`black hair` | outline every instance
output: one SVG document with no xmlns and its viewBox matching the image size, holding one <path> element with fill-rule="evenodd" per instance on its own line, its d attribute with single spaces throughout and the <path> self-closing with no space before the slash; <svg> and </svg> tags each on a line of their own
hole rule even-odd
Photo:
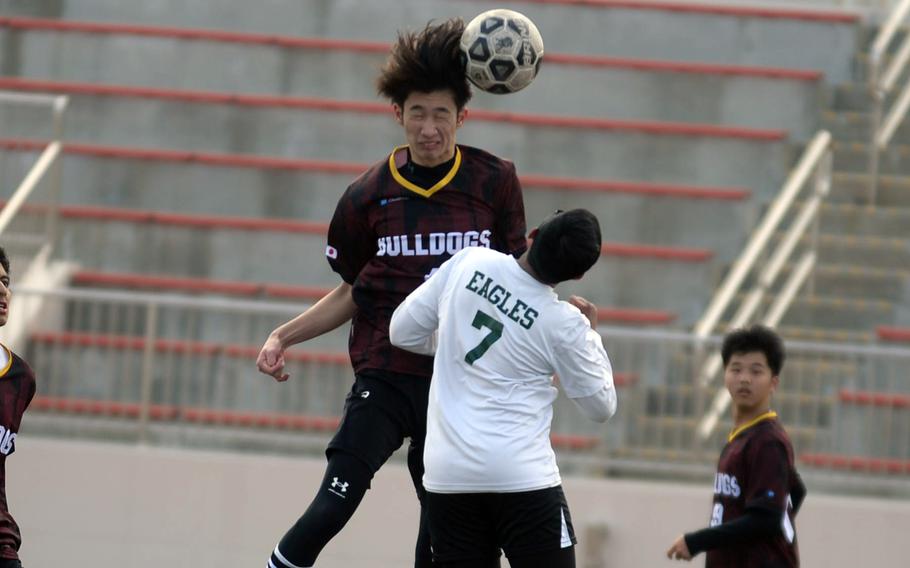
<svg viewBox="0 0 910 568">
<path fill-rule="evenodd" d="M 427 93 L 446 89 L 452 93 L 457 110 L 462 110 L 473 95 L 465 71 L 465 63 L 461 55 L 460 41 L 465 28 L 464 20 L 453 18 L 436 25 L 431 22 L 420 32 L 399 32 L 397 40 L 394 44 L 376 82 L 378 93 L 402 107 L 410 94 L 414 92 Z"/>
<path fill-rule="evenodd" d="M 734 354 L 742 354 L 754 352 L 760 352 L 764 354 L 773 376 L 778 376 L 782 370 L 786 355 L 783 341 L 777 333 L 768 327 L 756 324 L 748 328 L 737 329 L 727 334 L 724 339 L 721 352 L 724 369 Z"/>
<path fill-rule="evenodd" d="M 602 243 L 600 226 L 597 217 L 587 209 L 576 209 L 565 212 L 559 210 L 538 226 L 536 236 L 533 240 L 528 254 L 528 261 L 539 278 L 544 282 L 551 285 L 580 277 L 597 262 L 600 256 Z"/>
<path fill-rule="evenodd" d="M 8 276 L 10 272 L 10 263 L 9 258 L 4 248 L 0 245 L 0 264 L 4 269 Z"/>
</svg>

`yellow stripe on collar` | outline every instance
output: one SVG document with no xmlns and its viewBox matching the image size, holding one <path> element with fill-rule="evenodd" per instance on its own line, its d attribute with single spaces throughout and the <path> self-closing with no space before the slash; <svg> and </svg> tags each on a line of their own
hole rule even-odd
<svg viewBox="0 0 910 568">
<path fill-rule="evenodd" d="M 737 436 L 747 429 L 762 421 L 772 419 L 778 416 L 775 411 L 768 411 L 745 424 L 738 427 L 731 431 L 727 439 L 728 443 L 733 441 Z"/>
<path fill-rule="evenodd" d="M 395 165 L 395 154 L 409 146 L 405 145 L 394 149 L 389 158 L 389 166 L 391 174 L 396 181 L 405 188 L 424 197 L 429 197 L 439 190 L 447 185 L 455 176 L 461 164 L 461 153 L 459 148 L 455 146 L 455 160 L 451 169 L 441 180 L 431 187 L 427 189 L 419 186 L 409 181 L 402 176 Z"/>
<path fill-rule="evenodd" d="M 0 344 L 0 348 L 1 348 L 5 351 L 7 356 L 7 360 L 6 364 L 0 371 L 0 377 L 5 376 L 10 369 L 13 361 L 13 355 L 10 349 L 4 345 Z"/>
</svg>

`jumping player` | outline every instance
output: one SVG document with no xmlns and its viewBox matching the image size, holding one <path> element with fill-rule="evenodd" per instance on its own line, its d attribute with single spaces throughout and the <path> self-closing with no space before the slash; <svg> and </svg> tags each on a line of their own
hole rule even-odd
<svg viewBox="0 0 910 568">
<path fill-rule="evenodd" d="M 757 325 L 750 328 L 733 331 L 725 337 L 722 348 L 725 385 L 733 401 L 732 410 L 734 426 L 721 453 L 715 478 L 714 505 L 709 528 L 679 536 L 667 551 L 667 558 L 689 560 L 702 551 L 707 551 L 706 568 L 795 568 L 800 565 L 795 526 L 795 516 L 806 494 L 806 488 L 795 468 L 794 455 L 790 439 L 771 408 L 771 398 L 778 384 L 785 357 L 782 339 L 769 328 Z"/>
<path fill-rule="evenodd" d="M 330 331 L 353 318 L 349 349 L 356 379 L 345 403 L 342 421 L 326 452 L 328 460 L 325 476 L 309 508 L 279 542 L 268 562 L 271 568 L 313 567 L 319 552 L 353 515 L 376 472 L 406 438 L 410 438 L 407 463 L 419 498 L 423 501 L 423 455 L 427 403 L 433 359 L 393 347 L 389 341 L 389 319 L 399 303 L 450 257 L 465 247 L 485 247 L 518 256 L 526 249 L 525 222 L 521 188 L 513 164 L 476 148 L 456 144 L 456 131 L 463 125 L 471 93 L 459 55 L 459 42 L 465 23 L 455 18 L 414 33 L 400 33 L 378 78 L 378 91 L 391 101 L 395 119 L 403 128 L 407 145 L 398 147 L 354 181 L 340 198 L 329 229 L 326 257 L 343 282 L 303 314 L 272 331 L 257 359 L 258 370 L 280 381 L 286 380 L 284 350 Z M 415 562 L 417 568 L 431 565 L 429 539 L 422 510 Z"/>
<path fill-rule="evenodd" d="M 556 373 L 561 387 L 589 418 L 604 423 L 615 411 L 617 404 L 611 365 L 596 326 L 596 306 L 577 296 L 561 302 L 551 287 L 563 281 L 580 278 L 600 257 L 601 235 L 597 218 L 585 209 L 558 212 L 531 233 L 531 249 L 518 259 L 492 250 L 471 248 L 457 253 L 396 309 L 391 322 L 391 343 L 418 353 L 436 353 L 428 414 L 424 481 L 435 565 L 447 568 L 498 568 L 501 548 L 514 568 L 573 568 L 575 536 L 549 436 L 556 391 L 552 377 Z"/>
</svg>

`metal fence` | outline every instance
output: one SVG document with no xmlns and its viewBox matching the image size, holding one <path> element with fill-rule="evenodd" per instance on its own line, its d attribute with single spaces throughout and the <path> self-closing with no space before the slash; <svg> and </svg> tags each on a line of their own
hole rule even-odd
<svg viewBox="0 0 910 568">
<path fill-rule="evenodd" d="M 11 346 L 31 363 L 38 377 L 39 396 L 29 418 L 34 427 L 59 435 L 102 437 L 286 451 L 290 448 L 320 449 L 335 426 L 352 379 L 346 351 L 346 326 L 318 340 L 291 349 L 287 366 L 292 379 L 280 384 L 256 371 L 255 358 L 270 329 L 305 309 L 307 305 L 241 301 L 233 299 L 99 291 L 17 289 L 14 293 L 12 314 L 33 313 L 24 344 Z M 619 413 L 605 425 L 588 422 L 565 396 L 558 398 L 553 427 L 561 453 L 603 470 L 626 462 L 681 469 L 712 466 L 731 423 L 728 415 L 706 442 L 696 435 L 697 424 L 716 391 L 694 381 L 697 372 L 720 338 L 700 339 L 689 333 L 610 327 L 601 328 L 619 385 Z M 788 341 L 788 358 L 773 405 L 781 415 L 799 455 L 841 455 L 900 463 L 910 461 L 910 382 L 905 371 L 910 365 L 910 349 L 873 345 L 819 344 Z M 41 308 L 20 309 L 28 302 L 38 302 Z"/>
</svg>

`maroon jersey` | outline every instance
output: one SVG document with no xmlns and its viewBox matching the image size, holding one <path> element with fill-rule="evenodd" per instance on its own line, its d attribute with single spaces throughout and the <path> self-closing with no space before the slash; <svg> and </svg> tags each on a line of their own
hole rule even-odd
<svg viewBox="0 0 910 568">
<path fill-rule="evenodd" d="M 792 568 L 800 566 L 794 521 L 795 517 L 794 498 L 798 506 L 806 491 L 795 469 L 793 449 L 787 434 L 776 418 L 776 414 L 770 413 L 765 418 L 737 433 L 722 450 L 715 478 L 714 504 L 710 527 L 734 520 L 744 515 L 746 509 L 759 508 L 779 514 L 781 531 L 774 536 L 728 547 L 711 550 L 707 553 L 706 568 Z"/>
<path fill-rule="evenodd" d="M 424 188 L 406 180 L 398 171 L 407 161 L 407 152 L 399 147 L 388 159 L 373 166 L 350 185 L 340 199 L 329 228 L 326 254 L 333 270 L 352 286 L 353 298 L 358 308 L 353 318 L 349 347 L 354 370 L 377 369 L 429 377 L 432 373 L 432 358 L 408 352 L 392 346 L 389 340 L 389 323 L 394 309 L 437 268 L 455 253 L 468 246 L 484 246 L 517 256 L 526 249 L 526 232 L 522 192 L 513 164 L 476 148 L 458 145 L 452 169 L 434 187 Z"/>
<path fill-rule="evenodd" d="M 5 486 L 5 465 L 7 457 L 14 452 L 16 439 L 22 416 L 35 394 L 36 384 L 34 373 L 24 360 L 10 351 L 4 346 L 0 345 L 7 357 L 7 366 L 0 370 L 0 558 L 9 559 L 17 559 L 21 540 L 19 528 L 8 510 Z"/>
</svg>

